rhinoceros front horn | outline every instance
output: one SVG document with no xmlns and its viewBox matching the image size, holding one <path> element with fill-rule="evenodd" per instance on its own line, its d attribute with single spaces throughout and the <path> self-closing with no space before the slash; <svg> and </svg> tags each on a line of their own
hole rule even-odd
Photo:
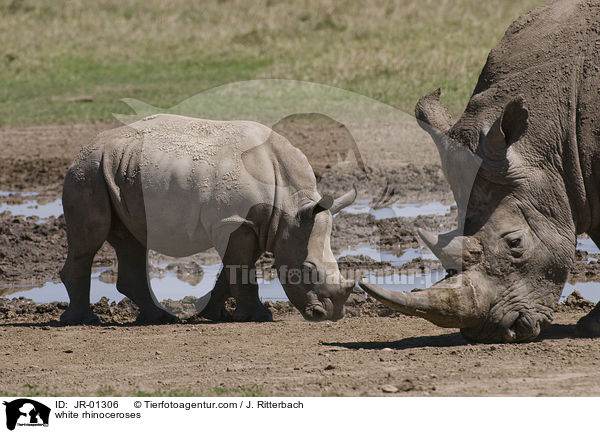
<svg viewBox="0 0 600 433">
<path fill-rule="evenodd" d="M 428 289 L 416 292 L 394 292 L 364 281 L 359 282 L 360 287 L 370 295 L 389 307 L 406 315 L 422 317 L 438 326 L 450 328 L 474 328 L 482 322 L 489 311 L 491 300 L 487 294 L 477 288 L 466 275 L 460 274 L 440 281 Z"/>
</svg>

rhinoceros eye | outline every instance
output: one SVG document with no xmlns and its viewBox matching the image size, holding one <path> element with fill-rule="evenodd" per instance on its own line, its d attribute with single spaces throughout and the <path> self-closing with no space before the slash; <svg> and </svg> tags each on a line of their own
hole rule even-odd
<svg viewBox="0 0 600 433">
<path fill-rule="evenodd" d="M 511 249 L 520 247 L 521 245 L 521 239 L 519 238 L 515 238 L 513 239 L 508 239 L 507 241 L 508 245 Z"/>
<path fill-rule="evenodd" d="M 505 240 L 507 245 L 510 250 L 511 255 L 516 258 L 520 258 L 523 254 L 525 250 L 524 244 L 523 237 L 521 232 L 512 232 L 514 233 L 509 233 L 505 235 Z"/>
</svg>

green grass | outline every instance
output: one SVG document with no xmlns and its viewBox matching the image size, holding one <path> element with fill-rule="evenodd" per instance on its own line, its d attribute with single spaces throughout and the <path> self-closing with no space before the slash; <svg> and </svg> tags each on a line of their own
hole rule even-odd
<svg viewBox="0 0 600 433">
<path fill-rule="evenodd" d="M 355 91 L 410 112 L 421 95 L 440 85 L 445 91 L 445 101 L 452 113 L 459 113 L 467 101 L 490 48 L 496 44 L 509 24 L 522 13 L 540 4 L 542 0 L 507 0 L 501 3 L 485 0 L 409 0 L 361 2 L 324 0 L 303 2 L 215 0 L 202 2 L 143 0 L 97 0 L 93 2 L 59 0 L 50 2 L 35 0 L 0 0 L 0 125 L 14 125 L 113 121 L 111 112 L 128 113 L 130 109 L 120 102 L 120 98 L 135 98 L 159 107 L 170 107 L 203 90 L 236 81 L 263 78 L 280 78 L 312 81 Z M 71 97 L 94 95 L 94 102 L 66 102 Z"/>
</svg>

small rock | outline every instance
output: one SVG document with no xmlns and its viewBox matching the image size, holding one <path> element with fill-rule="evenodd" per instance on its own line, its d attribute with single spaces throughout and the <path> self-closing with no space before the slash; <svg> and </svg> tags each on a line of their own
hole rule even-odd
<svg viewBox="0 0 600 433">
<path fill-rule="evenodd" d="M 383 386 L 382 386 L 381 390 L 385 393 L 396 393 L 398 392 L 398 388 L 397 387 L 390 384 L 388 384 Z"/>
<path fill-rule="evenodd" d="M 155 355 L 162 355 L 162 352 L 158 351 L 157 352 L 156 350 Z"/>
<path fill-rule="evenodd" d="M 67 354 L 69 354 L 73 353 L 73 350 L 67 349 L 69 350 L 64 350 L 63 352 Z"/>
<path fill-rule="evenodd" d="M 410 379 L 405 379 L 403 383 L 401 384 L 399 389 L 404 392 L 408 392 L 416 389 L 415 385 L 413 383 Z"/>
<path fill-rule="evenodd" d="M 563 304 L 564 306 L 569 307 L 575 309 L 590 309 L 594 307 L 595 303 L 586 299 L 581 295 L 579 291 L 575 290 L 567 297 Z"/>
<path fill-rule="evenodd" d="M 101 272 L 99 276 L 99 280 L 104 283 L 111 284 L 116 284 L 118 275 L 117 269 L 113 267 L 113 268 L 108 269 Z"/>
<path fill-rule="evenodd" d="M 336 368 L 336 367 L 330 364 L 331 365 L 327 365 L 324 369 L 325 370 L 332 370 Z"/>
</svg>

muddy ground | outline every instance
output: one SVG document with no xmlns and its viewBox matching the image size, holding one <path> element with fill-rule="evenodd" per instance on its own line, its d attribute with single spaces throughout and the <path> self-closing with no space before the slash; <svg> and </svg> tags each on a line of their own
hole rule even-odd
<svg viewBox="0 0 600 433">
<path fill-rule="evenodd" d="M 165 304 L 187 319 L 181 324 L 160 326 L 134 326 L 135 307 L 126 300 L 116 305 L 102 301 L 93 307 L 106 324 L 98 327 L 61 327 L 57 321 L 66 303 L 37 305 L 23 299 L 0 298 L 0 392 L 10 394 L 38 392 L 60 394 L 91 394 L 102 393 L 128 395 L 137 392 L 164 393 L 298 395 L 600 395 L 600 345 L 597 340 L 577 337 L 573 325 L 593 304 L 575 296 L 559 307 L 555 322 L 533 343 L 513 345 L 471 345 L 455 330 L 440 329 L 421 319 L 402 316 L 355 292 L 347 304 L 348 316 L 336 323 L 307 323 L 288 303 L 269 303 L 276 321 L 262 324 L 211 323 L 193 316 L 195 297 Z M 385 137 L 374 137 L 372 148 L 361 146 L 362 162 L 351 150 L 355 148 L 347 130 L 331 120 L 302 117 L 277 124 L 276 128 L 307 154 L 319 179 L 322 193 L 338 194 L 357 184 L 360 197 L 381 201 L 453 201 L 432 144 L 415 152 L 416 131 L 402 148 L 385 147 Z M 100 124 L 0 129 L 0 191 L 36 191 L 46 201 L 59 197 L 63 175 L 79 148 L 99 131 L 113 125 Z M 14 284 L 35 283 L 56 279 L 66 253 L 63 216 L 43 221 L 0 213 L 0 295 L 15 292 Z M 419 245 L 414 233 L 417 227 L 440 231 L 452 228 L 454 213 L 444 217 L 398 218 L 376 221 L 372 216 L 341 214 L 335 218 L 331 244 L 336 251 L 367 243 L 398 251 Z M 168 262 L 184 279 L 197 277 L 203 264 L 213 264 L 219 259 L 212 251 L 178 260 L 152 253 L 151 262 Z M 377 268 L 387 272 L 397 271 L 390 263 L 377 263 L 365 256 L 346 256 L 339 260 L 343 269 Z M 579 281 L 599 278 L 600 264 L 587 262 L 588 254 L 580 250 L 572 279 Z M 96 257 L 95 266 L 110 266 L 116 262 L 111 247 L 105 246 Z M 438 262 L 416 259 L 402 269 L 437 269 Z M 25 200 L 23 195 L 0 196 L 0 201 L 15 203 Z M 114 274 L 104 274 L 105 281 L 114 281 Z"/>
</svg>

